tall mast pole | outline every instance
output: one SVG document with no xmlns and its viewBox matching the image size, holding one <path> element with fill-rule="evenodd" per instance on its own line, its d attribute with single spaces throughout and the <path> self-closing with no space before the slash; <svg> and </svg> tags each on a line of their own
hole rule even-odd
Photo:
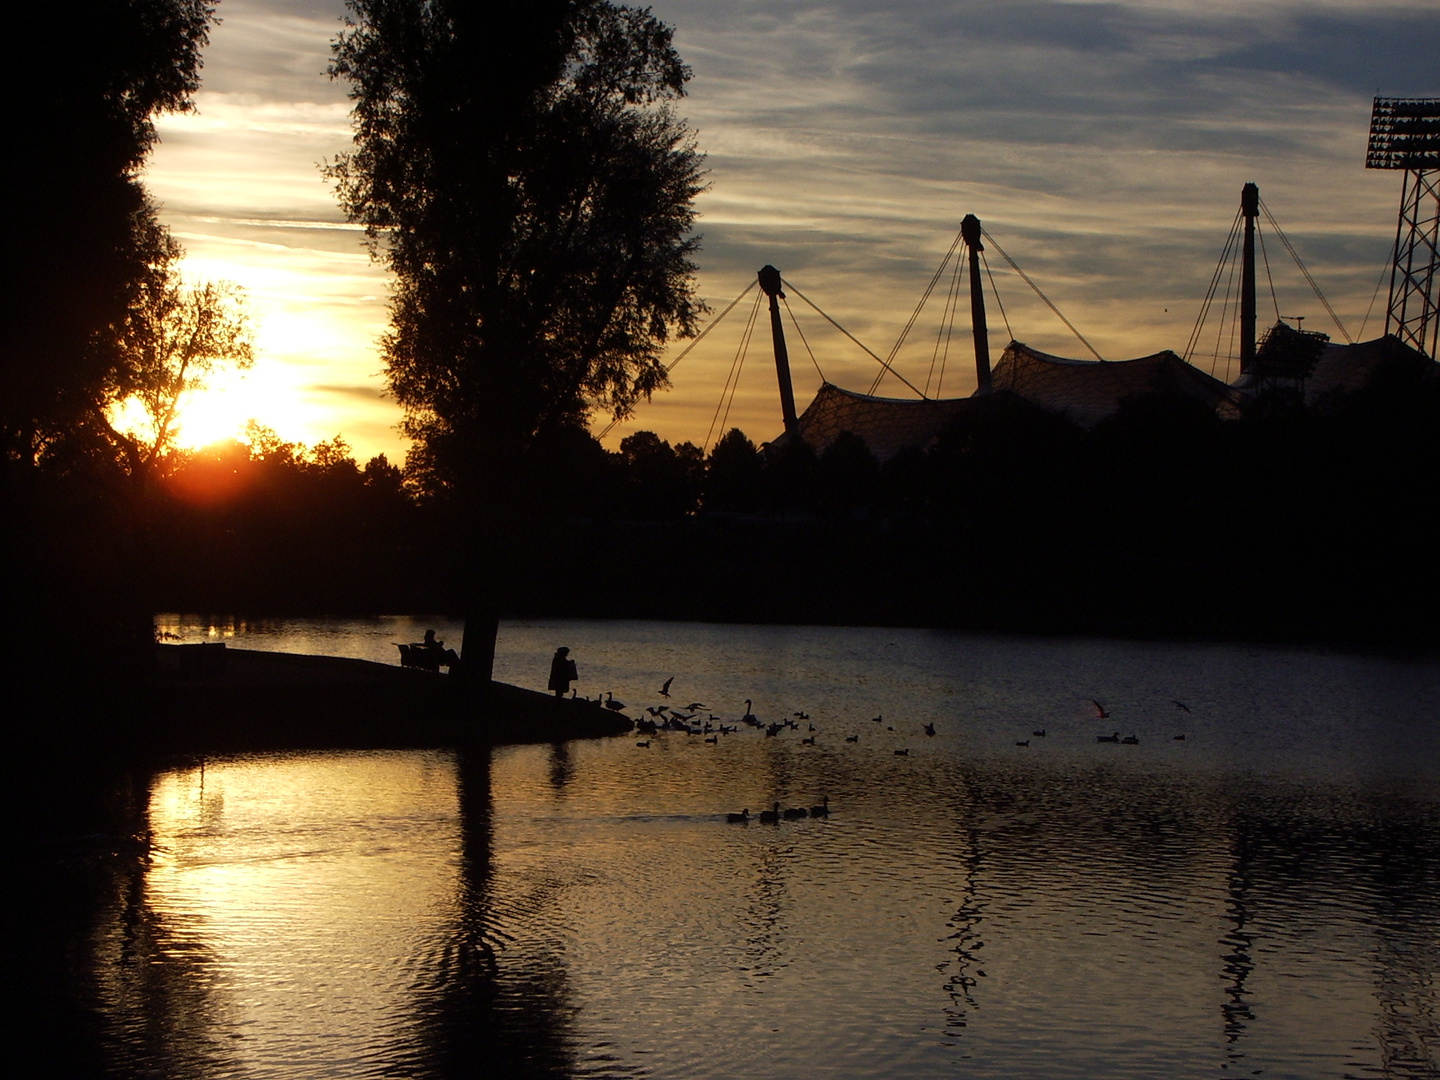
<svg viewBox="0 0 1440 1080">
<path fill-rule="evenodd" d="M 979 255 L 983 248 L 981 241 L 982 230 L 980 220 L 974 214 L 968 214 L 962 219 L 961 228 L 962 236 L 969 250 L 969 276 L 972 319 L 978 392 L 983 393 L 990 391 L 992 385 L 983 287 L 980 271 Z"/>
<path fill-rule="evenodd" d="M 1243 248 L 1240 345 L 1240 370 L 1242 375 L 1248 372 L 1254 364 L 1256 341 L 1255 223 L 1259 210 L 1259 195 L 1257 185 L 1249 181 L 1242 189 L 1241 209 L 1244 216 L 1244 244 Z"/>
<path fill-rule="evenodd" d="M 774 352 L 784 424 L 786 433 L 793 434 L 798 425 L 786 345 L 778 302 L 783 296 L 780 271 L 768 263 L 758 271 L 758 278 L 761 288 L 769 297 L 769 306 Z"/>
</svg>

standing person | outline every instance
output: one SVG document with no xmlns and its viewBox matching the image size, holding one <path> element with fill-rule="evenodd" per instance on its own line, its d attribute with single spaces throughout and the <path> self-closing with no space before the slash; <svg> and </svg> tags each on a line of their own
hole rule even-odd
<svg viewBox="0 0 1440 1080">
<path fill-rule="evenodd" d="M 579 680 L 576 662 L 568 657 L 569 651 L 568 647 L 560 647 L 556 651 L 552 660 L 548 684 L 548 689 L 552 690 L 557 698 L 563 697 L 570 688 L 570 682 Z"/>
</svg>

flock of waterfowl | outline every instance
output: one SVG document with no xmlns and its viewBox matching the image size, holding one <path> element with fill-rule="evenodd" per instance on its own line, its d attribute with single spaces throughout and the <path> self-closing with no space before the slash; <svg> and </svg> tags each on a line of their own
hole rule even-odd
<svg viewBox="0 0 1440 1080">
<path fill-rule="evenodd" d="M 800 740 L 803 745 L 817 745 L 816 728 L 805 711 L 799 709 L 781 721 L 763 722 L 753 712 L 753 700 L 745 699 L 745 712 L 732 724 L 709 712 L 709 706 L 697 700 L 677 709 L 665 704 L 645 707 L 646 717 L 635 720 L 636 730 L 647 737 L 636 742 L 636 748 L 647 749 L 652 745 L 652 738 L 662 732 L 676 732 L 702 737 L 707 744 L 718 744 L 721 737 L 735 733 L 745 726 L 760 730 L 769 738 L 788 730 L 800 731 L 800 723 L 805 721 L 808 733 Z M 725 814 L 728 823 L 745 824 L 757 819 L 761 824 L 778 824 L 781 820 L 829 817 L 828 796 L 815 806 L 782 808 L 778 801 L 753 818 L 748 809 Z M 1138 746 L 1140 739 L 1134 734 L 1124 736 L 1116 732 L 1096 735 L 1096 742 Z M 628 707 L 608 692 L 599 701 L 605 708 L 618 712 Z M 1030 738 L 1015 741 L 1015 747 L 1029 748 L 1033 739 L 1047 739 L 1047 728 L 1032 730 Z M 1097 719 L 1109 719 L 1111 714 L 1104 704 L 1091 698 Z M 668 700 L 674 680 L 673 675 L 665 680 L 657 693 Z M 883 715 L 875 715 L 870 722 L 884 726 L 887 733 L 896 733 L 895 725 L 886 723 Z M 936 727 L 927 721 L 921 729 L 926 737 L 936 737 Z M 1181 701 L 1171 700 L 1177 710 L 1189 714 L 1191 709 Z M 860 740 L 859 733 L 844 736 L 845 744 L 857 744 Z M 893 749 L 895 756 L 910 756 L 910 747 Z M 1173 735 L 1173 741 L 1186 741 L 1186 734 Z"/>
<path fill-rule="evenodd" d="M 1095 736 L 1096 742 L 1126 745 L 1139 745 L 1140 741 L 1138 735 L 1132 734 L 1122 737 L 1119 731 L 1115 731 L 1110 734 L 1100 734 Z M 1111 714 L 1104 704 L 1094 698 L 1090 699 L 1097 717 L 1101 719 L 1109 719 Z M 1188 715 L 1192 711 L 1186 704 L 1172 699 L 1171 704 Z M 1047 729 L 1038 729 L 1031 732 L 1031 738 L 1047 738 Z M 1029 747 L 1032 740 L 1028 738 L 1023 740 L 1016 740 L 1015 745 L 1019 747 Z M 1183 733 L 1173 735 L 1173 741 L 1185 741 L 1187 736 Z"/>
</svg>

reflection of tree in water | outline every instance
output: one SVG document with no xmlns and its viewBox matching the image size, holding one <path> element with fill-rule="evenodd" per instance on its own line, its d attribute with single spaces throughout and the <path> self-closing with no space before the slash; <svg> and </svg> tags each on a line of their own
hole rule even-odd
<svg viewBox="0 0 1440 1080">
<path fill-rule="evenodd" d="M 754 986 L 754 980 L 769 977 L 786 964 L 780 941 L 785 929 L 784 912 L 786 905 L 787 884 L 782 873 L 784 862 L 794 849 L 768 843 L 763 849 L 755 883 L 747 901 L 744 914 L 745 934 L 745 957 L 741 970 L 748 984 Z"/>
<path fill-rule="evenodd" d="M 146 811 L 155 774 L 108 773 L 70 781 L 119 789 L 122 798 L 82 826 L 86 831 L 56 838 L 57 862 L 26 876 L 37 902 L 31 926 L 36 953 L 22 1000 L 35 1011 L 36 1023 L 23 1026 L 23 1038 L 44 1049 L 36 1058 L 12 1047 L 12 1057 L 46 1061 L 46 1075 L 201 1078 L 236 1072 L 234 1056 L 223 1035 L 230 1025 L 218 987 L 217 959 L 183 920 L 156 912 L 145 899 L 150 857 Z"/>
<path fill-rule="evenodd" d="M 1236 1046 L 1255 1016 L 1246 1000 L 1252 993 L 1245 984 L 1255 965 L 1251 952 L 1256 938 L 1248 929 L 1252 921 L 1248 905 L 1248 896 L 1252 886 L 1251 843 L 1243 816 L 1232 824 L 1230 864 L 1227 876 L 1226 917 L 1230 924 L 1229 929 L 1217 942 L 1229 951 L 1222 954 L 1222 976 L 1226 984 L 1226 998 L 1221 1004 L 1222 1026 L 1227 1045 L 1227 1056 L 1233 1060 L 1243 1057 Z"/>
<path fill-rule="evenodd" d="M 421 983 L 414 987 L 420 1061 L 405 1063 L 420 1074 L 444 1078 L 466 1076 L 543 1078 L 572 1076 L 574 1065 L 568 1034 L 570 990 L 558 948 L 545 956 L 532 949 L 512 963 L 505 960 L 506 941 L 513 939 L 516 923 L 556 916 L 550 897 L 526 897 L 529 910 L 497 910 L 503 902 L 493 880 L 493 815 L 489 751 L 461 753 L 457 762 L 462 844 L 457 926 Z"/>
<path fill-rule="evenodd" d="M 1247 980 L 1257 967 L 1257 921 L 1276 928 L 1308 926 L 1343 933 L 1347 941 L 1369 940 L 1375 988 L 1374 1032 L 1381 1076 L 1434 1080 L 1440 1072 L 1440 900 L 1440 812 L 1434 804 L 1380 795 L 1364 805 L 1341 810 L 1278 793 L 1257 801 L 1230 820 L 1231 850 L 1227 906 L 1231 929 L 1219 942 L 1230 950 L 1222 956 L 1227 998 L 1220 1007 L 1231 1063 L 1245 1056 L 1237 1046 L 1242 1035 L 1258 1033 L 1257 1019 L 1248 1002 Z M 1353 962 L 1365 960 L 1357 947 Z"/>
<path fill-rule="evenodd" d="M 957 854 L 961 873 L 961 899 L 957 909 L 947 922 L 949 947 L 956 957 L 940 966 L 941 973 L 950 973 L 944 986 L 952 1002 L 946 1009 L 946 1033 L 957 1037 L 968 1025 L 970 1013 L 979 1007 L 973 992 L 982 971 L 978 954 L 985 944 L 980 938 L 984 908 L 978 896 L 978 881 L 982 865 L 981 832 L 976 826 L 973 807 L 966 805 L 953 808 L 959 824 L 957 840 L 963 837 L 963 850 Z M 968 786 L 957 783 L 954 790 L 968 792 Z"/>
<path fill-rule="evenodd" d="M 1375 899 L 1375 995 L 1379 1008 L 1376 1030 L 1385 1076 L 1434 1080 L 1440 1071 L 1440 959 L 1440 824 L 1433 813 L 1386 814 L 1373 843 L 1379 855 L 1376 888 L 1370 892 Z"/>
</svg>

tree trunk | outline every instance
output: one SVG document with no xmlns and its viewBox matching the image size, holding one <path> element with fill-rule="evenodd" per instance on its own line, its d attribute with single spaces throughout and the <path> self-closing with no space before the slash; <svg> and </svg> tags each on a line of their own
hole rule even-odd
<svg viewBox="0 0 1440 1080">
<path fill-rule="evenodd" d="M 498 613 L 492 603 L 469 604 L 465 618 L 461 649 L 461 674 L 467 695 L 474 699 L 480 699 L 487 695 L 492 678 L 499 621 Z"/>
</svg>

